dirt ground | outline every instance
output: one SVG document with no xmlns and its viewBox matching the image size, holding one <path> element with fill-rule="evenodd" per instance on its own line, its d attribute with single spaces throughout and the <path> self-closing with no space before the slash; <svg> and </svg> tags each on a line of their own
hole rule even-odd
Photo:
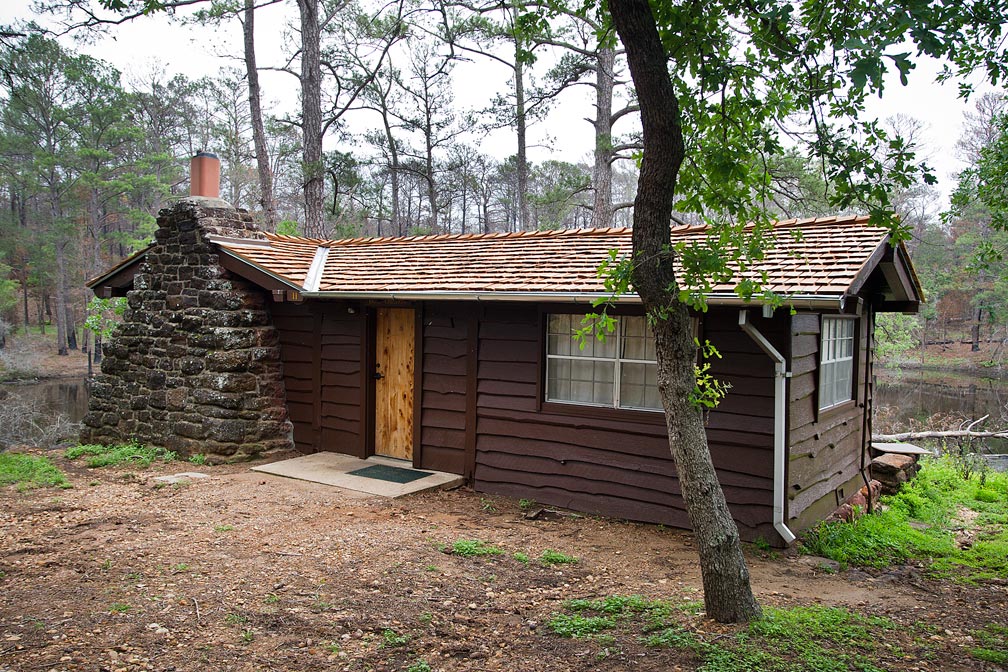
<svg viewBox="0 0 1008 672">
<path fill-rule="evenodd" d="M 185 463 L 157 464 L 148 470 L 92 469 L 55 457 L 75 486 L 71 489 L 0 490 L 0 670 L 406 670 L 421 659 L 434 670 L 693 670 L 699 662 L 683 650 L 644 648 L 637 634 L 619 635 L 615 642 L 559 638 L 544 625 L 567 599 L 637 594 L 679 602 L 700 600 L 700 577 L 690 536 L 680 531 L 587 516 L 525 517 L 517 501 L 460 490 L 426 493 L 396 500 L 360 497 L 330 487 L 249 472 L 248 464 L 200 468 L 211 477 L 184 485 L 157 486 L 152 476 L 198 468 Z M 826 574 L 815 559 L 749 550 L 754 589 L 763 605 L 835 605 L 893 619 L 899 626 L 877 664 L 886 669 L 955 670 L 984 669 L 965 653 L 974 632 L 990 623 L 1008 625 L 1008 589 L 999 583 L 973 587 L 927 579 L 913 566 L 875 575 L 859 571 Z M 504 555 L 462 558 L 445 550 L 458 539 L 480 539 L 500 546 Z M 547 547 L 578 558 L 578 564 L 546 567 L 534 559 Z M 688 626 L 707 635 L 730 637 L 739 628 L 716 625 L 700 616 Z M 512 555 L 525 552 L 533 560 L 525 565 Z"/>
</svg>

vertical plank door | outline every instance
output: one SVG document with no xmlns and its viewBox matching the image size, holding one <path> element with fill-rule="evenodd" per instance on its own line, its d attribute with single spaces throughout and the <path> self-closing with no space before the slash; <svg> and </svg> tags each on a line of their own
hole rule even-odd
<svg viewBox="0 0 1008 672">
<path fill-rule="evenodd" d="M 413 454 L 414 356 L 414 310 L 406 308 L 378 308 L 377 313 L 376 346 L 375 425 L 375 453 L 391 457 L 412 460 Z"/>
</svg>

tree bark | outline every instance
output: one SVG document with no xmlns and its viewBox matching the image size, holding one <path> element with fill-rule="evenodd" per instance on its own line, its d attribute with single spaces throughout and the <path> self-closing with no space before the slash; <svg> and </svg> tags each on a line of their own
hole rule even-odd
<svg viewBox="0 0 1008 672">
<path fill-rule="evenodd" d="M 527 132 L 524 85 L 524 64 L 521 62 L 516 43 L 516 56 L 514 73 L 515 83 L 516 109 L 515 107 L 518 146 L 516 160 L 517 198 L 519 221 L 518 226 L 519 230 L 527 230 L 529 226 L 528 185 Z"/>
<path fill-rule="evenodd" d="M 971 352 L 978 352 L 980 349 L 980 333 L 983 308 L 977 308 L 976 315 L 974 323 L 971 328 Z"/>
<path fill-rule="evenodd" d="M 325 237 L 323 212 L 324 208 L 324 174 L 322 162 L 322 120 L 321 103 L 320 26 L 318 12 L 318 0 L 298 0 L 301 24 L 301 72 L 300 79 L 302 103 L 303 166 L 305 209 L 305 236 L 310 237 Z"/>
<path fill-rule="evenodd" d="M 261 106 L 261 97 L 254 43 L 254 25 L 255 5 L 254 0 L 245 0 L 243 29 L 244 53 L 247 75 L 251 120 L 260 190 L 260 203 L 266 228 L 270 231 L 275 231 L 277 222 L 275 201 L 273 191 L 273 179 L 269 155 L 265 135 Z"/>
<path fill-rule="evenodd" d="M 67 345 L 69 350 L 77 350 L 78 346 L 76 334 L 76 328 L 74 310 L 67 305 L 65 315 L 67 334 Z"/>
<path fill-rule="evenodd" d="M 732 518 L 712 462 L 700 411 L 687 400 L 695 384 L 694 366 L 696 351 L 692 334 L 692 321 L 688 308 L 677 300 L 673 256 L 669 251 L 671 217 L 678 172 L 684 158 L 684 145 L 678 101 L 668 73 L 666 56 L 647 0 L 610 0 L 613 22 L 627 53 L 629 67 L 640 102 L 644 149 L 634 213 L 632 283 L 652 321 L 656 345 L 658 383 L 666 416 L 671 452 L 675 461 L 681 490 L 698 546 L 707 615 L 721 622 L 749 621 L 762 615 L 751 589 L 748 570 L 741 549 L 737 525 Z"/>
<path fill-rule="evenodd" d="M 612 130 L 613 123 L 612 116 L 613 93 L 615 80 L 615 49 L 610 47 L 599 47 L 596 65 L 596 115 L 594 123 L 595 135 L 595 142 L 593 176 L 594 200 L 591 226 L 596 229 L 613 226 L 612 181 L 612 167 L 613 153 Z"/>
<path fill-rule="evenodd" d="M 67 309 L 66 292 L 66 277 L 67 273 L 66 266 L 66 252 L 67 242 L 61 239 L 55 243 L 55 258 L 57 266 L 55 296 L 55 313 L 57 349 L 58 356 L 68 356 L 67 341 L 67 332 L 66 313 Z"/>
<path fill-rule="evenodd" d="M 391 227 L 393 232 L 400 236 L 404 235 L 401 212 L 400 195 L 400 165 L 398 150 L 389 119 L 387 104 L 383 97 L 382 104 L 382 114 L 384 130 L 389 149 L 390 165 L 390 174 L 392 205 L 391 218 Z"/>
</svg>

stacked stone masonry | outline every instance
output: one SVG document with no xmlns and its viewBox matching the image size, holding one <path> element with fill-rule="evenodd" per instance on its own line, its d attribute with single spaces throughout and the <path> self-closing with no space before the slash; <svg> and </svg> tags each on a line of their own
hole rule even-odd
<svg viewBox="0 0 1008 672">
<path fill-rule="evenodd" d="M 81 439 L 85 443 L 123 443 L 131 440 L 176 451 L 182 456 L 201 454 L 216 462 L 241 460 L 275 450 L 292 448 L 292 428 L 287 415 L 277 332 L 272 325 L 265 292 L 220 266 L 217 249 L 205 239 L 210 234 L 255 238 L 260 236 L 249 215 L 215 199 L 190 198 L 160 212 L 155 245 L 147 254 L 127 295 L 128 306 L 111 342 L 106 345 L 101 374 L 92 381 L 89 411 L 84 420 Z"/>
</svg>

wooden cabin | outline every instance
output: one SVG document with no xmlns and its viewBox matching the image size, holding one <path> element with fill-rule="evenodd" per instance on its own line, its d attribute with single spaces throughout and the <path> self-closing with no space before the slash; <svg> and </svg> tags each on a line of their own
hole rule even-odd
<svg viewBox="0 0 1008 672">
<path fill-rule="evenodd" d="M 363 458 L 381 454 L 409 461 L 413 467 L 462 474 L 479 491 L 633 520 L 688 527 L 655 382 L 654 345 L 635 294 L 617 300 L 618 330 L 603 342 L 589 340 L 581 350 L 571 336 L 595 299 L 606 294 L 596 269 L 612 249 L 629 252 L 632 234 L 628 228 L 339 240 L 316 240 L 259 233 L 238 213 L 203 203 L 165 215 L 156 244 L 88 284 L 100 295 L 129 295 L 128 340 L 103 376 L 106 392 L 136 356 L 145 322 L 179 326 L 165 331 L 172 343 L 183 344 L 199 318 L 200 304 L 172 299 L 198 295 L 173 271 L 196 258 L 178 247 L 176 237 L 205 248 L 197 262 L 219 270 L 211 274 L 267 316 L 253 319 L 276 336 L 256 336 L 260 349 L 272 347 L 282 375 L 282 402 L 290 422 L 292 445 L 300 452 L 333 451 Z M 786 296 L 794 312 L 741 301 L 728 285 L 708 295 L 709 311 L 697 315 L 698 335 L 722 352 L 711 372 L 732 387 L 723 402 L 706 416 L 708 441 L 722 486 L 743 539 L 789 544 L 794 533 L 825 517 L 862 486 L 868 476 L 874 318 L 878 311 L 916 312 L 923 293 L 905 249 L 863 216 L 779 222 L 774 228 L 775 246 L 758 270 L 766 270 L 771 289 Z M 157 421 L 108 417 L 107 407 L 89 415 L 87 436 L 107 438 Z M 182 358 L 167 358 L 166 387 L 192 385 L 175 372 Z M 705 233 L 700 227 L 675 227 L 673 240 L 700 239 Z"/>
</svg>

